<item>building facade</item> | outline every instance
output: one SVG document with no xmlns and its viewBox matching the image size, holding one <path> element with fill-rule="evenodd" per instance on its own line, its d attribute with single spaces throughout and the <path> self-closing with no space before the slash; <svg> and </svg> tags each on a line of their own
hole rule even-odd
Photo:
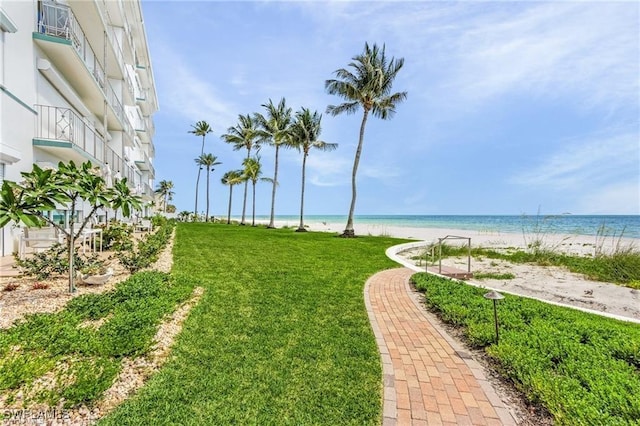
<svg viewBox="0 0 640 426">
<path fill-rule="evenodd" d="M 142 197 L 145 204 L 153 200 L 154 160 L 154 126 L 152 116 L 158 110 L 158 105 L 140 0 L 0 0 L 0 179 L 20 181 L 22 171 L 30 171 L 34 163 L 42 167 L 55 167 L 59 162 L 72 160 L 77 164 L 89 160 L 107 176 L 126 177 L 130 188 Z M 0 245 L 1 255 L 9 255 L 15 250 L 19 229 L 8 225 L 2 229 Z M 54 213 L 56 221 L 83 220 L 83 210 L 68 212 L 62 207 Z M 150 214 L 147 206 L 143 214 Z"/>
</svg>

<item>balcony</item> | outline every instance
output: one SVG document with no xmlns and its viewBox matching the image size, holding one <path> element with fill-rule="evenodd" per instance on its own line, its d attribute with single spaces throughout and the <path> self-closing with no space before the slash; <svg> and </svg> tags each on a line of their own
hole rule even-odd
<svg viewBox="0 0 640 426">
<path fill-rule="evenodd" d="M 136 186 L 136 173 L 133 167 L 132 167 L 118 154 L 111 148 L 107 146 L 105 153 L 105 162 L 108 163 L 115 176 L 119 173 L 119 177 L 127 179 L 127 185 L 130 189 L 134 190 Z"/>
<path fill-rule="evenodd" d="M 156 175 L 155 174 L 154 168 L 152 163 L 146 152 L 142 151 L 137 151 L 142 154 L 142 159 L 138 160 L 135 160 L 135 163 L 140 171 L 149 171 L 152 176 Z"/>
<path fill-rule="evenodd" d="M 36 135 L 33 141 L 33 145 L 59 158 L 66 160 L 72 160 L 77 163 L 82 163 L 88 160 L 100 165 L 104 159 L 104 141 L 97 132 L 72 110 L 68 108 L 40 105 L 35 105 L 37 113 L 36 120 Z"/>
<path fill-rule="evenodd" d="M 65 5 L 42 2 L 40 6 L 38 16 L 36 30 L 33 34 L 33 39 L 42 49 L 48 57 L 94 114 L 100 118 L 104 113 L 103 102 L 105 98 L 109 106 L 107 114 L 108 129 L 130 131 L 130 125 L 126 117 L 119 97 L 109 82 L 104 68 L 98 58 L 70 8 Z"/>
</svg>

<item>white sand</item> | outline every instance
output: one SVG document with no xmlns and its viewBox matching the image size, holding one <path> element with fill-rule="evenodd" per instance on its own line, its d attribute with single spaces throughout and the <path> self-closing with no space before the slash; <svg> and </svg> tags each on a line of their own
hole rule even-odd
<svg viewBox="0 0 640 426">
<path fill-rule="evenodd" d="M 640 291 L 614 284 L 591 281 L 580 275 L 558 267 L 543 267 L 532 265 L 512 264 L 508 262 L 472 259 L 471 272 L 512 272 L 517 278 L 509 280 L 472 280 L 475 285 L 580 308 L 606 313 L 640 322 Z M 640 250 L 640 239 L 631 238 L 598 240 L 595 236 L 549 234 L 542 235 L 475 231 L 437 228 L 416 228 L 392 226 L 360 224 L 356 222 L 354 228 L 357 235 L 386 236 L 410 239 L 432 243 L 448 235 L 470 237 L 472 247 L 479 247 L 499 249 L 516 248 L 525 249 L 528 244 L 540 240 L 543 247 L 571 254 L 592 256 L 598 251 L 607 253 L 620 248 L 633 247 Z M 345 227 L 345 223 L 325 223 L 308 221 L 307 230 L 330 232 L 341 234 Z M 467 258 L 447 259 L 442 263 L 466 270 Z M 276 222 L 277 227 L 297 227 L 297 222 Z M 449 244 L 466 244 L 466 240 L 450 240 Z M 408 260 L 413 253 L 408 252 L 403 256 Z"/>
</svg>

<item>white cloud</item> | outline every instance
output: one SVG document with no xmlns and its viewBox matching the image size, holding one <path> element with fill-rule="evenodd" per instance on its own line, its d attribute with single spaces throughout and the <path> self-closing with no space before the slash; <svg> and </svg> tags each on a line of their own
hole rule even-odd
<svg viewBox="0 0 640 426">
<path fill-rule="evenodd" d="M 352 160 L 344 157 L 343 155 L 320 152 L 311 154 L 307 159 L 307 170 L 308 182 L 313 185 L 320 186 L 341 186 L 349 184 L 352 164 Z"/>
<path fill-rule="evenodd" d="M 600 107 L 611 110 L 630 105 L 638 105 L 638 70 L 637 51 L 639 40 L 637 5 L 620 3 L 551 2 L 539 4 L 535 3 L 520 7 L 504 7 L 495 13 L 482 13 L 461 23 L 459 36 L 455 36 L 453 57 L 446 60 L 453 70 L 441 88 L 455 99 L 462 98 L 474 104 L 512 92 L 554 99 L 562 95 L 570 95 L 574 104 L 585 108 Z"/>
<path fill-rule="evenodd" d="M 195 70 L 188 67 L 189 62 L 178 53 L 165 44 L 159 46 L 154 54 L 154 62 L 156 69 L 162 69 L 166 71 L 156 73 L 157 85 L 162 89 L 159 93 L 161 97 L 160 101 L 163 110 L 182 116 L 193 122 L 200 120 L 205 120 L 211 123 L 215 123 L 215 128 L 226 128 L 235 123 L 237 107 L 223 99 L 216 87 L 205 77 L 201 77 Z"/>
<path fill-rule="evenodd" d="M 625 133 L 601 136 L 597 136 L 582 140 L 565 141 L 564 147 L 559 151 L 551 155 L 541 164 L 514 177 L 511 182 L 525 186 L 534 186 L 548 188 L 552 190 L 584 190 L 594 186 L 608 185 L 626 176 L 640 176 L 640 148 L 638 144 L 637 133 Z"/>
</svg>

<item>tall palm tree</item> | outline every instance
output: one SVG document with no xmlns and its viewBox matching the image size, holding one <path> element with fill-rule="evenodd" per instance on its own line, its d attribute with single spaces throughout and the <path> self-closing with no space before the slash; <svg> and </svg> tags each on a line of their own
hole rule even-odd
<svg viewBox="0 0 640 426">
<path fill-rule="evenodd" d="M 285 146 L 289 141 L 290 128 L 292 123 L 291 108 L 287 108 L 285 98 L 282 98 L 276 107 L 270 99 L 268 104 L 261 105 L 266 109 L 266 117 L 256 112 L 255 118 L 260 128 L 261 141 L 274 146 L 275 150 L 275 162 L 272 193 L 272 197 L 270 217 L 268 228 L 275 228 L 274 216 L 275 210 L 275 199 L 278 180 L 279 150 L 281 146 Z"/>
<path fill-rule="evenodd" d="M 260 158 L 256 156 L 257 157 L 246 158 L 243 162 L 244 169 L 243 172 L 244 178 L 252 182 L 252 222 L 251 226 L 255 226 L 255 193 L 256 183 L 260 180 L 271 181 L 271 179 L 261 178 L 262 172 L 261 167 Z"/>
<path fill-rule="evenodd" d="M 334 116 L 344 113 L 351 114 L 356 112 L 361 105 L 363 112 L 363 116 L 360 128 L 359 140 L 355 155 L 352 174 L 352 196 L 347 224 L 342 236 L 351 238 L 355 235 L 353 225 L 353 218 L 356 200 L 356 175 L 362 150 L 365 127 L 369 113 L 384 120 L 392 118 L 395 113 L 396 105 L 405 100 L 408 92 L 401 92 L 391 93 L 393 82 L 404 63 L 404 58 L 388 60 L 385 54 L 385 45 L 381 49 L 375 44 L 371 47 L 366 42 L 364 52 L 353 57 L 349 66 L 351 70 L 343 68 L 339 69 L 334 72 L 336 79 L 325 80 L 325 88 L 329 94 L 337 95 L 347 101 L 339 105 L 329 105 L 326 112 Z"/>
<path fill-rule="evenodd" d="M 250 158 L 253 147 L 256 148 L 256 154 L 260 149 L 260 145 L 259 140 L 260 136 L 258 132 L 257 123 L 249 114 L 245 115 L 238 115 L 238 123 L 236 126 L 227 128 L 227 133 L 221 136 L 226 143 L 232 144 L 234 150 L 247 149 L 247 154 L 246 158 Z M 245 219 L 247 195 L 248 181 L 245 179 L 242 215 L 240 225 L 245 225 Z"/>
<path fill-rule="evenodd" d="M 163 210 L 166 214 L 167 210 L 168 201 L 172 199 L 174 194 L 175 194 L 173 190 L 174 186 L 173 181 L 161 180 L 158 184 L 158 186 L 155 191 L 155 194 L 160 195 L 163 200 Z"/>
<path fill-rule="evenodd" d="M 202 136 L 201 157 L 204 153 L 204 146 L 206 135 L 213 132 L 210 126 L 206 121 L 198 121 L 195 125 L 191 125 L 192 128 L 193 129 L 187 132 L 193 134 L 196 136 Z M 197 219 L 198 211 L 198 192 L 200 176 L 202 168 L 203 167 L 199 166 L 196 184 L 195 203 L 194 214 Z"/>
<path fill-rule="evenodd" d="M 305 181 L 306 169 L 306 160 L 312 148 L 324 151 L 331 151 L 337 149 L 338 144 L 325 142 L 318 139 L 321 132 L 321 123 L 322 115 L 315 111 L 312 113 L 308 108 L 302 108 L 300 111 L 296 112 L 295 121 L 291 129 L 291 138 L 290 142 L 293 147 L 302 152 L 303 156 L 302 166 L 300 220 L 299 226 L 296 232 L 305 232 L 303 217 L 304 207 Z"/>
<path fill-rule="evenodd" d="M 199 157 L 195 159 L 196 164 L 201 168 L 205 166 L 207 173 L 206 198 L 206 205 L 205 222 L 208 222 L 209 214 L 209 195 L 210 173 L 213 169 L 214 166 L 222 164 L 222 163 L 217 161 L 217 157 L 214 155 L 209 153 L 207 154 L 203 154 Z"/>
<path fill-rule="evenodd" d="M 227 224 L 230 224 L 230 220 L 232 203 L 232 196 L 233 186 L 239 184 L 243 182 L 247 183 L 247 179 L 245 179 L 243 174 L 243 170 L 232 170 L 225 173 L 220 181 L 224 185 L 228 185 L 230 190 L 229 196 L 228 213 Z"/>
</svg>

